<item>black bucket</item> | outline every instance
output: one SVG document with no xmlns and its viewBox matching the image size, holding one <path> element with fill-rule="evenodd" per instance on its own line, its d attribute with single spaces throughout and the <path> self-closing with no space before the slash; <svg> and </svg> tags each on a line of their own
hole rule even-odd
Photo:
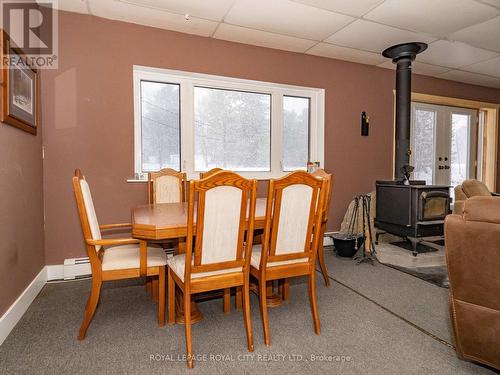
<svg viewBox="0 0 500 375">
<path fill-rule="evenodd" d="M 356 253 L 363 245 L 364 240 L 364 236 L 360 234 L 355 234 L 351 235 L 340 233 L 332 235 L 334 247 L 338 256 L 343 257 L 353 257 Z"/>
</svg>

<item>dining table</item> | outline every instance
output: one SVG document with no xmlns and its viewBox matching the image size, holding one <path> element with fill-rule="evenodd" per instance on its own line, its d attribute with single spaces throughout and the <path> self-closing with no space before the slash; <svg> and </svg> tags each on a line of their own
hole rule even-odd
<svg viewBox="0 0 500 375">
<path fill-rule="evenodd" d="M 176 202 L 174 203 L 158 203 L 141 205 L 137 206 L 132 209 L 132 237 L 140 240 L 140 272 L 141 276 L 146 276 L 147 266 L 146 262 L 147 258 L 147 247 L 149 242 L 173 239 L 179 239 L 178 251 L 183 252 L 185 248 L 185 238 L 187 235 L 187 226 L 188 206 L 188 202 Z M 281 280 L 280 284 L 282 292 L 280 296 L 275 293 L 274 282 L 268 282 L 267 287 L 267 302 L 269 307 L 275 307 L 281 305 L 288 294 L 288 286 L 286 280 Z M 256 204 L 254 230 L 264 230 L 267 198 L 256 198 Z M 181 324 L 184 323 L 182 293 L 176 293 L 177 300 L 176 305 L 176 322 Z M 202 319 L 202 315 L 196 305 L 196 301 L 192 301 L 191 312 L 191 322 L 196 323 Z M 236 298 L 236 303 L 237 309 L 241 309 L 241 302 Z M 206 298 L 206 296 L 201 296 L 201 299 Z M 194 211 L 196 216 L 196 208 Z M 252 288 L 255 292 L 256 288 Z"/>
</svg>

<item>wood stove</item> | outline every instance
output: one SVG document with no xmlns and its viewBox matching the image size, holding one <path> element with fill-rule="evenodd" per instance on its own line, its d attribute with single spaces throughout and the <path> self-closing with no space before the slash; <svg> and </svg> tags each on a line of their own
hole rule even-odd
<svg viewBox="0 0 500 375">
<path fill-rule="evenodd" d="M 376 181 L 376 194 L 377 200 L 375 224 L 377 228 L 402 237 L 406 237 L 412 243 L 413 255 L 418 255 L 418 245 L 422 237 L 442 236 L 445 216 L 449 214 L 450 206 L 449 186 L 431 185 L 425 185 L 425 181 L 410 181 L 410 186 L 398 181 Z"/>
<path fill-rule="evenodd" d="M 412 243 L 413 255 L 418 255 L 418 243 L 422 237 L 435 236 L 442 236 L 445 216 L 449 213 L 450 203 L 449 186 L 426 185 L 424 181 L 411 181 L 410 177 L 413 167 L 409 165 L 411 153 L 410 144 L 410 123 L 412 63 L 418 54 L 426 50 L 428 44 L 416 42 L 400 44 L 390 47 L 383 51 L 383 56 L 390 58 L 397 65 L 396 74 L 396 112 L 395 155 L 394 171 L 395 181 L 376 181 L 376 212 L 375 225 L 379 228 L 393 234 L 409 239 Z"/>
</svg>

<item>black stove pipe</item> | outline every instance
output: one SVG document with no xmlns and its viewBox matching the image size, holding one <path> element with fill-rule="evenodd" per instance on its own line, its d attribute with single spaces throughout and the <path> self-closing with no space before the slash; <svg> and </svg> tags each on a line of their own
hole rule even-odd
<svg viewBox="0 0 500 375">
<path fill-rule="evenodd" d="M 404 179 L 402 168 L 410 163 L 410 155 L 411 151 L 410 146 L 411 93 L 411 58 L 404 58 L 397 61 L 396 80 L 396 123 L 395 140 L 396 144 L 395 153 L 395 179 L 400 180 Z"/>
<path fill-rule="evenodd" d="M 411 82 L 412 76 L 411 69 L 411 65 L 417 54 L 424 51 L 428 46 L 424 43 L 413 42 L 409 43 L 400 44 L 390 47 L 383 51 L 383 56 L 390 58 L 397 65 L 396 76 L 396 125 L 395 140 L 396 144 L 395 155 L 395 169 L 394 174 L 396 180 L 402 181 L 409 177 L 404 174 L 408 174 L 411 153 L 410 144 L 411 95 Z"/>
</svg>

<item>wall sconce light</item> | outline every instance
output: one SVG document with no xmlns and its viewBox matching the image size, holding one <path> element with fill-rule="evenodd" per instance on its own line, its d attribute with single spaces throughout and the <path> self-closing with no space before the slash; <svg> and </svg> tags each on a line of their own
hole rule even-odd
<svg viewBox="0 0 500 375">
<path fill-rule="evenodd" d="M 369 117 L 367 116 L 365 111 L 364 110 L 361 114 L 361 135 L 364 136 L 368 136 L 369 134 Z"/>
</svg>

